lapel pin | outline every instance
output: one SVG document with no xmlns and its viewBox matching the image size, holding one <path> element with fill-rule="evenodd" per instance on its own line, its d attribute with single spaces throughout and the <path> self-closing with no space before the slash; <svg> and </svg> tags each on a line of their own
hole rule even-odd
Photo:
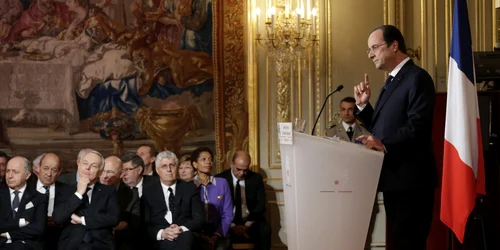
<svg viewBox="0 0 500 250">
<path fill-rule="evenodd" d="M 217 198 L 220 200 L 222 199 L 222 196 L 219 195 Z"/>
</svg>

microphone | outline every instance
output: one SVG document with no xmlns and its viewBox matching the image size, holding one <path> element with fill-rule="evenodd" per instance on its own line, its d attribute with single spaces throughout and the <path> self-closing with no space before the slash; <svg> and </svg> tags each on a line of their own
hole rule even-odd
<svg viewBox="0 0 500 250">
<path fill-rule="evenodd" d="M 337 92 L 341 91 L 344 87 L 343 85 L 339 85 L 334 91 L 327 95 L 320 111 L 317 117 L 312 130 L 311 135 L 314 135 L 314 132 L 317 124 L 322 112 L 324 109 L 327 101 L 330 96 Z"/>
</svg>

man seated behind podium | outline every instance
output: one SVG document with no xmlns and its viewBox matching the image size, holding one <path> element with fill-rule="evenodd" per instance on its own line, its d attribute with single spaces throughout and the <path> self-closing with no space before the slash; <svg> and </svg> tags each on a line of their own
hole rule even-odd
<svg viewBox="0 0 500 250">
<path fill-rule="evenodd" d="M 356 100 L 352 97 L 346 97 L 341 100 L 340 105 L 340 109 L 339 111 L 343 122 L 339 125 L 336 124 L 326 130 L 325 134 L 329 137 L 337 136 L 342 140 L 351 142 L 355 142 L 356 138 L 362 135 L 370 135 L 370 132 L 358 122 L 354 114 Z"/>
<path fill-rule="evenodd" d="M 79 179 L 76 186 L 76 193 L 74 187 L 70 187 L 72 192 L 63 204 L 56 204 L 53 215 L 53 219 L 55 223 L 63 225 L 63 230 L 60 237 L 59 244 L 59 249 L 115 249 L 112 231 L 119 221 L 119 208 L 116 196 L 116 192 L 113 187 L 104 185 L 98 182 L 101 173 L 104 167 L 104 158 L 99 152 L 92 150 L 88 150 L 82 157 L 78 164 L 78 173 Z"/>
<path fill-rule="evenodd" d="M 234 205 L 234 215 L 231 227 L 232 241 L 235 242 L 242 238 L 248 239 L 254 243 L 256 250 L 266 250 L 270 249 L 271 237 L 271 229 L 266 221 L 264 216 L 266 203 L 265 189 L 263 179 L 261 175 L 250 170 L 249 169 L 251 161 L 250 155 L 244 151 L 237 151 L 233 156 L 231 164 L 231 168 L 215 176 L 224 178 L 229 183 Z"/>
<path fill-rule="evenodd" d="M 6 174 L 6 180 L 8 187 L 0 189 L 0 249 L 12 250 L 17 249 L 42 249 L 40 241 L 45 231 L 47 219 L 47 199 L 42 195 L 27 188 L 27 181 L 31 174 L 31 164 L 29 160 L 23 157 L 18 156 L 13 158 L 7 163 Z"/>
<path fill-rule="evenodd" d="M 60 159 L 55 153 L 48 153 L 43 155 L 39 162 L 38 178 L 34 187 L 38 193 L 45 195 L 48 200 L 48 213 L 47 211 L 48 221 L 47 228 L 44 237 L 44 249 L 58 249 L 58 242 L 62 229 L 59 225 L 54 224 L 52 216 L 54 210 L 55 204 L 60 204 L 65 202 L 64 198 L 73 192 L 68 192 L 69 186 L 56 180 L 61 172 Z"/>
</svg>

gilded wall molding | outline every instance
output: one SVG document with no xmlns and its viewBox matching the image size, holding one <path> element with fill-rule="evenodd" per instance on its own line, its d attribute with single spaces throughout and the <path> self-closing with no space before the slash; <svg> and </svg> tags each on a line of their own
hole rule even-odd
<svg viewBox="0 0 500 250">
<path fill-rule="evenodd" d="M 247 38 L 246 46 L 247 54 L 248 65 L 246 70 L 247 74 L 246 82 L 247 87 L 248 119 L 249 128 L 248 137 L 248 151 L 251 157 L 252 161 L 250 169 L 255 172 L 259 172 L 259 164 L 260 160 L 259 155 L 259 103 L 258 64 L 258 50 L 254 42 L 254 12 L 250 10 L 254 10 L 256 5 L 255 0 L 247 0 L 246 6 L 248 6 L 245 34 L 249 34 Z"/>
<path fill-rule="evenodd" d="M 217 173 L 228 168 L 232 155 L 239 149 L 248 150 L 248 120 L 249 122 L 245 89 L 245 79 L 247 75 L 245 73 L 247 67 L 246 60 L 242 60 L 245 56 L 244 28 L 247 4 L 242 0 L 234 0 L 232 1 L 212 1 L 214 8 L 214 16 L 218 18 L 214 21 L 214 31 L 213 35 L 217 40 L 213 53 L 216 58 L 216 63 L 214 63 L 214 81 L 220 83 L 214 90 L 215 105 L 216 153 Z M 219 4 L 223 5 L 219 9 Z"/>
</svg>

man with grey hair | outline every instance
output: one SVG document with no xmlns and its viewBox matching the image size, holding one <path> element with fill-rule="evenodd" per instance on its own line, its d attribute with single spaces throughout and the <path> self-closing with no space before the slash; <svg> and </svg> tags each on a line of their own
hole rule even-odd
<svg viewBox="0 0 500 250">
<path fill-rule="evenodd" d="M 20 156 L 16 156 L 7 162 L 6 180 L 9 189 L 0 189 L 0 249 L 41 249 L 41 241 L 46 227 L 47 219 L 47 201 L 46 197 L 33 190 L 27 188 L 27 181 L 31 174 L 31 164 L 29 160 Z"/>
<path fill-rule="evenodd" d="M 73 171 L 60 175 L 56 180 L 75 187 L 79 179 L 79 176 L 77 171 Z M 93 149 L 85 148 L 80 150 L 76 160 L 77 166 L 84 155 L 92 150 Z"/>
<path fill-rule="evenodd" d="M 63 230 L 60 237 L 59 244 L 59 249 L 114 249 L 115 247 L 112 231 L 119 221 L 119 208 L 117 200 L 115 188 L 111 186 L 107 186 L 100 183 L 98 181 L 104 167 L 104 158 L 98 151 L 90 150 L 83 155 L 78 163 L 78 174 L 79 178 L 76 188 L 76 192 L 66 197 L 66 201 L 62 204 L 57 204 L 53 213 L 53 219 L 55 223 L 63 225 Z M 75 187 L 70 187 L 74 191 Z"/>
<path fill-rule="evenodd" d="M 174 153 L 169 151 L 160 152 L 156 157 L 156 170 L 160 178 L 160 182 L 156 182 L 149 186 L 145 187 L 142 198 L 144 210 L 142 212 L 143 220 L 148 224 L 149 234 L 151 239 L 156 242 L 157 249 L 180 249 L 185 250 L 192 249 L 194 244 L 194 238 L 193 231 L 200 230 L 203 219 L 203 206 L 199 194 L 194 185 L 177 179 L 177 173 L 179 161 Z"/>
</svg>

